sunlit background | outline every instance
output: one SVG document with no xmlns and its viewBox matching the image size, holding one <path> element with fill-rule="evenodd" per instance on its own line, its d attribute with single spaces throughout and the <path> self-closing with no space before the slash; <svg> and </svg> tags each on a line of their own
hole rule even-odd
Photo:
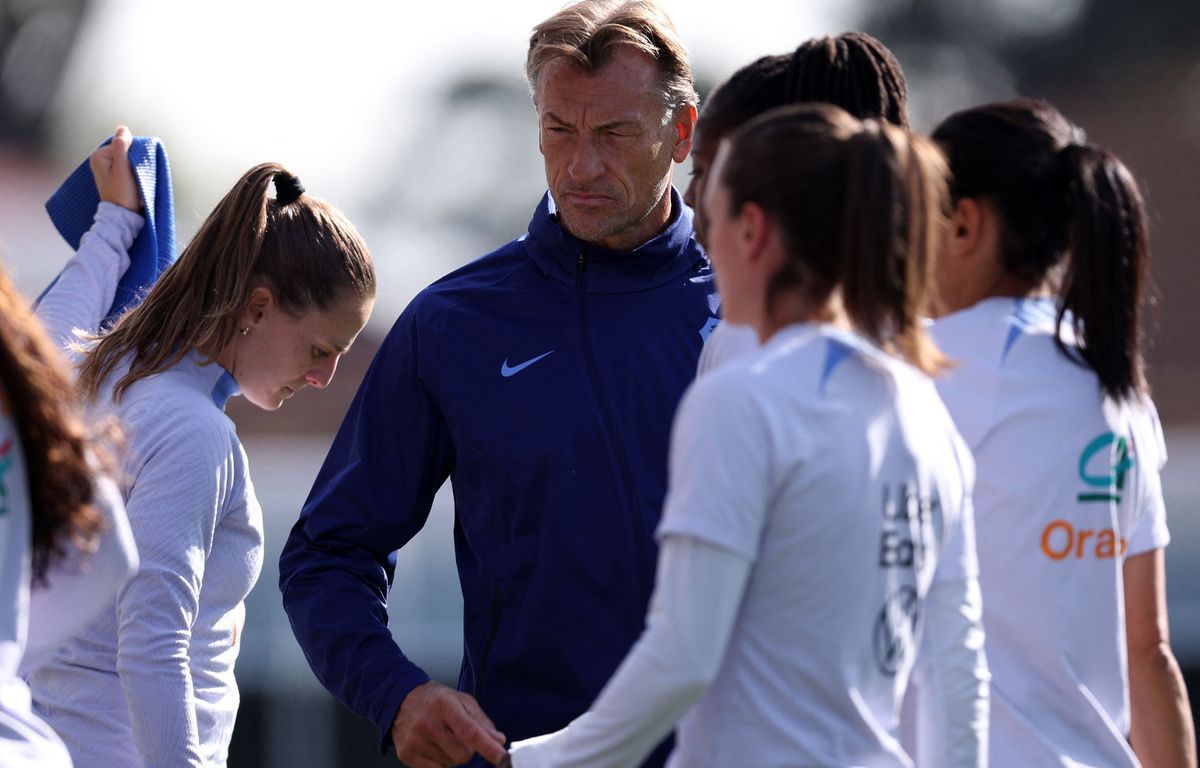
<svg viewBox="0 0 1200 768">
<path fill-rule="evenodd" d="M 528 31 L 560 6 L 559 0 L 524 0 L 415 3 L 374 0 L 209 0 L 199 3 L 140 0 L 0 0 L 0 258 L 23 292 L 36 296 L 70 255 L 41 206 L 67 173 L 120 122 L 162 139 L 171 158 L 181 243 L 245 169 L 264 160 L 282 161 L 301 177 L 308 190 L 342 208 L 366 236 L 379 266 L 380 294 L 372 322 L 328 391 L 300 393 L 279 413 L 265 414 L 237 401 L 229 408 L 245 441 L 265 515 L 267 551 L 263 575 L 248 604 L 249 622 L 238 670 L 244 700 L 230 758 L 230 768 L 383 765 L 371 726 L 352 717 L 315 683 L 290 633 L 278 599 L 276 564 L 280 548 L 343 413 L 383 333 L 415 293 L 429 281 L 522 233 L 545 184 L 522 70 Z M 926 131 L 952 110 L 1014 95 L 1046 97 L 1127 162 L 1141 181 L 1152 212 L 1156 308 L 1151 314 L 1151 378 L 1166 428 L 1171 458 L 1164 481 L 1174 539 L 1167 553 L 1173 644 L 1191 679 L 1200 679 L 1200 406 L 1200 269 L 1196 243 L 1200 232 L 1200 2 L 1193 0 L 739 0 L 733 3 L 664 0 L 692 54 L 702 96 L 738 67 L 764 54 L 788 52 L 808 37 L 864 28 L 893 48 L 909 77 L 913 126 Z M 449 488 L 439 494 L 427 529 L 399 555 L 392 611 L 394 633 L 409 654 L 441 680 L 455 680 L 461 651 L 461 605 L 451 547 Z"/>
</svg>

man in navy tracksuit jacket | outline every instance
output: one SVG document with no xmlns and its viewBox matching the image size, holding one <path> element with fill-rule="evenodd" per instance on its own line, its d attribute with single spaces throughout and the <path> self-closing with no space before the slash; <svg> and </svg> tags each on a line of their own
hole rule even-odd
<svg viewBox="0 0 1200 768">
<path fill-rule="evenodd" d="M 443 728 L 437 718 L 412 729 L 410 708 L 457 707 L 484 723 L 475 701 L 509 740 L 552 732 L 586 710 L 640 634 L 653 585 L 656 554 L 654 535 L 666 489 L 668 437 L 677 402 L 693 377 L 703 340 L 716 321 L 711 271 L 693 236 L 693 214 L 669 184 L 671 158 L 655 178 L 642 179 L 640 145 L 608 132 L 609 104 L 576 110 L 581 89 L 611 81 L 619 91 L 660 65 L 644 54 L 625 52 L 594 74 L 549 69 L 541 89 L 542 141 L 551 188 L 533 215 L 526 235 L 439 280 L 417 296 L 397 320 L 361 385 L 280 559 L 280 584 L 294 632 L 320 681 L 354 711 L 378 725 L 382 743 L 410 744 L 422 731 Z M 464 652 L 458 693 L 435 683 L 403 654 L 387 630 L 386 596 L 393 573 L 393 553 L 423 528 L 435 493 L 449 476 L 454 489 L 456 558 L 464 601 Z M 664 220 L 636 247 L 612 251 L 570 233 L 590 227 L 588 212 L 607 204 L 613 188 L 654 191 L 653 206 Z M 671 150 L 676 162 L 686 157 L 695 107 L 685 104 L 682 126 L 648 124 L 678 140 Z M 429 744 L 401 758 L 446 766 L 461 761 Z M 555 122 L 586 138 L 584 147 L 545 128 L 549 108 Z M 664 747 L 646 765 L 662 765 Z M 458 737 L 454 718 L 439 716 Z"/>
</svg>

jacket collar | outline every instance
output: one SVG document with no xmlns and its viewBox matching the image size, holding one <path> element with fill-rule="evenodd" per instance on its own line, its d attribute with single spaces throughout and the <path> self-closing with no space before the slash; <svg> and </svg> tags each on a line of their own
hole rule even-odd
<svg viewBox="0 0 1200 768">
<path fill-rule="evenodd" d="M 549 192 L 544 195 L 532 218 L 527 235 L 522 239 L 527 253 L 542 273 L 559 281 L 574 286 L 578 282 L 581 254 L 584 261 L 584 287 L 590 293 L 622 293 L 643 290 L 672 281 L 682 275 L 698 271 L 707 265 L 707 258 L 695 240 L 693 232 L 693 211 L 683 203 L 677 191 L 671 188 L 672 214 L 665 231 L 631 251 L 621 252 L 601 248 L 583 241 L 564 230 L 558 220 L 555 203 Z"/>
</svg>

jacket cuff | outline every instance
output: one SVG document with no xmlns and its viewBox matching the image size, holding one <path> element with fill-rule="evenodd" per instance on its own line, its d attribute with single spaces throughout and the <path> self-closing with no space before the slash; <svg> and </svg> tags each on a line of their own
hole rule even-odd
<svg viewBox="0 0 1200 768">
<path fill-rule="evenodd" d="M 429 675 L 415 665 L 410 665 L 410 669 L 402 673 L 390 695 L 385 698 L 384 702 L 375 719 L 375 724 L 380 734 L 379 748 L 381 753 L 386 754 L 392 746 L 391 729 L 401 706 L 404 700 L 413 689 L 430 681 Z"/>
</svg>

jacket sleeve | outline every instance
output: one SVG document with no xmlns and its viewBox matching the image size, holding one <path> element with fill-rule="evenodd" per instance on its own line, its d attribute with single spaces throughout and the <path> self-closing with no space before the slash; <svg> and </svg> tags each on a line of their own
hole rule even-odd
<svg viewBox="0 0 1200 768">
<path fill-rule="evenodd" d="M 144 217 L 111 203 L 100 202 L 93 225 L 81 238 L 79 248 L 37 303 L 36 313 L 56 346 L 73 356 L 69 348 L 76 339 L 73 331 L 77 330 L 96 335 L 106 314 L 113 303 L 119 281 L 130 264 L 129 250 L 144 225 Z"/>
<path fill-rule="evenodd" d="M 293 632 L 319 681 L 355 713 L 374 722 L 380 732 L 380 747 L 386 751 L 393 719 L 408 692 L 431 678 L 404 655 L 389 633 L 386 598 L 394 573 L 393 553 L 408 542 L 426 523 L 434 495 L 453 468 L 453 451 L 447 427 L 429 389 L 420 362 L 423 344 L 432 345 L 418 330 L 417 298 L 399 319 L 373 361 L 338 432 L 303 509 L 286 542 L 280 560 L 280 587 Z"/>
</svg>

